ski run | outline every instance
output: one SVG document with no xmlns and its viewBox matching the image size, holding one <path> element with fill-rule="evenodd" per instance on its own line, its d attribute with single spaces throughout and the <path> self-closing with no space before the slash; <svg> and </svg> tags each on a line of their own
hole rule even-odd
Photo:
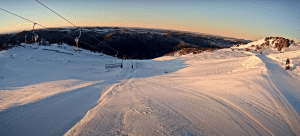
<svg viewBox="0 0 300 136">
<path fill-rule="evenodd" d="M 36 50 L 34 44 L 21 44 L 22 46 L 0 51 L 0 136 L 21 136 L 62 135 L 69 136 L 80 135 L 84 136 L 89 135 L 146 135 L 216 135 L 225 136 L 260 135 L 269 136 L 300 135 L 300 45 L 290 46 L 288 50 L 280 52 L 270 47 L 262 47 L 262 55 L 258 50 L 246 51 L 245 48 L 250 48 L 251 44 L 196 54 L 165 56 L 149 60 L 124 60 L 123 68 L 115 68 L 105 69 L 105 64 L 122 63 L 120 59 L 82 49 L 81 53 L 74 51 L 75 47 L 53 44 L 49 46 L 39 46 Z M 284 70 L 286 58 L 291 59 L 291 70 Z"/>
</svg>

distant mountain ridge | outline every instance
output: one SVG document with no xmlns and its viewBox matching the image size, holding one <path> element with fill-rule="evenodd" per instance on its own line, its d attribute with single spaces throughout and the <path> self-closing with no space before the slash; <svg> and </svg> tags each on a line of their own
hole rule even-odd
<svg viewBox="0 0 300 136">
<path fill-rule="evenodd" d="M 172 30 L 133 28 L 105 27 L 85 27 L 81 28 L 82 32 L 79 42 L 79 47 L 93 51 L 97 52 L 101 52 L 103 50 L 105 54 L 112 55 L 117 55 L 116 51 L 112 50 L 112 48 L 118 51 L 118 58 L 129 57 L 137 59 L 150 59 L 162 56 L 180 49 L 182 48 L 178 48 L 179 43 L 184 43 L 190 47 L 198 50 L 212 48 L 216 49 L 228 47 L 242 43 L 248 43 L 253 41 L 248 40 L 231 38 L 207 35 L 208 34 L 197 34 L 193 32 L 185 32 Z M 75 47 L 75 37 L 79 37 L 79 30 L 72 28 L 52 28 L 50 29 L 42 29 L 34 31 L 39 35 L 39 41 L 44 45 L 56 43 L 65 43 Z M 4 47 L 16 46 L 21 43 L 25 42 L 25 36 L 27 35 L 26 39 L 27 43 L 34 43 L 32 31 L 22 31 L 16 35 L 10 34 L 6 34 L 0 35 L 0 39 L 1 49 L 5 49 Z M 11 39 L 8 42 L 7 39 Z"/>
</svg>

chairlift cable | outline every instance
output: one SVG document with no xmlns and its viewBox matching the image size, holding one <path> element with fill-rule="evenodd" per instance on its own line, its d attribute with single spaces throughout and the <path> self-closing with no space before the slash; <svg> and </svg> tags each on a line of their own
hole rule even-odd
<svg viewBox="0 0 300 136">
<path fill-rule="evenodd" d="M 51 9 L 43 4 L 37 0 L 36 1 L 48 9 L 53 12 L 57 15 L 59 16 L 74 26 L 77 27 L 77 26 L 72 23 L 57 13 L 55 12 Z"/>
<path fill-rule="evenodd" d="M 6 12 L 21 18 L 28 21 L 32 23 L 34 23 L 36 22 L 34 22 L 22 17 L 10 12 L 1 8 L 0 9 Z M 43 27 L 45 27 L 41 25 L 37 23 L 36 23 L 38 25 Z"/>
<path fill-rule="evenodd" d="M 0 9 L 6 12 L 21 18 L 32 23 L 40 26 L 47 29 L 51 30 L 51 29 L 44 26 L 38 23 L 34 22 L 30 20 L 20 16 L 8 11 L 1 8 Z M 80 42 L 87 45 L 91 46 L 93 46 L 89 44 L 81 41 L 78 42 Z M 64 35 L 64 37 L 67 37 L 73 39 L 72 37 L 68 36 L 68 34 Z M 10 39 L 19 34 L 21 33 L 16 33 L 15 35 L 10 38 L 7 39 Z M 56 31 L 53 31 L 59 34 L 62 34 Z M 112 53 L 113 52 L 105 51 L 106 52 Z M 2 47 L 5 45 L 0 46 Z"/>
<path fill-rule="evenodd" d="M 51 11 L 65 20 L 74 26 L 80 29 L 81 28 L 77 26 L 69 21 L 65 18 L 60 15 L 48 7 L 37 0 L 34 1 L 36 1 Z M 89 36 L 93 38 L 99 42 L 102 42 L 93 36 L 87 33 Z M 118 51 L 107 45 L 104 45 L 117 52 L 118 52 Z M 119 52 L 122 54 L 124 53 Z M 81 34 L 81 29 L 80 32 Z"/>
<path fill-rule="evenodd" d="M 40 26 L 47 29 L 51 30 L 51 29 L 44 26 L 38 23 L 32 21 L 21 16 L 15 14 L 4 9 L 0 8 L 2 10 L 13 15 L 23 19 L 32 23 Z M 93 46 L 89 44 L 81 41 L 78 42 L 80 42 L 90 46 Z M 68 36 L 66 35 L 68 34 L 64 35 L 63 37 L 67 37 L 73 39 L 72 37 Z M 117 51 L 115 49 L 111 48 L 111 47 L 106 45 L 106 46 L 115 51 Z M 94 37 L 90 35 L 90 36 L 99 41 L 99 40 Z M 59 32 L 55 31 L 53 31 L 57 33 Z M 2 47 L 5 45 L 0 46 Z M 18 34 L 17 32 L 16 36 Z M 42 2 L 41 4 L 43 5 Z M 74 23 L 73 25 L 75 26 Z M 80 35 L 81 37 L 81 32 Z M 88 32 L 87 34 L 89 35 Z M 61 34 L 60 32 L 59 34 Z M 123 54 L 122 52 L 121 54 Z"/>
</svg>

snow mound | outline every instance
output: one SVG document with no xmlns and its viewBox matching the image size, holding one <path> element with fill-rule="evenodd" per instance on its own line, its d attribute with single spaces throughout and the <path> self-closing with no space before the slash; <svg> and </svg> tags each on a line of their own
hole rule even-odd
<svg viewBox="0 0 300 136">
<path fill-rule="evenodd" d="M 265 68 L 265 66 L 262 60 L 258 57 L 253 54 L 252 55 L 252 56 L 241 58 L 242 60 L 239 66 L 238 64 L 235 68 L 235 70 L 232 70 L 232 72 L 243 71 L 252 69 Z"/>
<path fill-rule="evenodd" d="M 262 60 L 259 58 L 255 56 L 252 56 L 250 57 L 243 62 L 242 65 L 245 70 L 248 69 L 257 68 L 263 64 Z"/>
</svg>

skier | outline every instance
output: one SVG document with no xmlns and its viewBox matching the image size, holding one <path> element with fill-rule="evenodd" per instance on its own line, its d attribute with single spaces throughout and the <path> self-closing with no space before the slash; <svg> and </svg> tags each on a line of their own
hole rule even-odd
<svg viewBox="0 0 300 136">
<path fill-rule="evenodd" d="M 290 68 L 290 60 L 291 59 L 287 58 L 286 63 L 285 70 L 289 70 Z"/>
</svg>

